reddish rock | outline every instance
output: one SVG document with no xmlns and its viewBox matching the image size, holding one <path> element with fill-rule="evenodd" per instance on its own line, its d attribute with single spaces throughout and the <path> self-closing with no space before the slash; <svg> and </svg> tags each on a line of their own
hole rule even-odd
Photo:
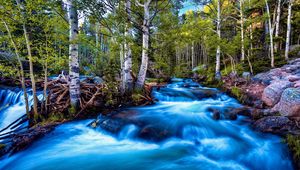
<svg viewBox="0 0 300 170">
<path fill-rule="evenodd" d="M 288 77 L 287 75 L 287 79 L 291 82 L 295 82 L 300 80 L 300 76 L 293 75 L 289 75 Z"/>
<path fill-rule="evenodd" d="M 300 80 L 295 82 L 293 83 L 295 83 L 294 86 L 296 88 L 300 88 Z"/>
<path fill-rule="evenodd" d="M 274 110 L 278 110 L 283 116 L 292 117 L 300 117 L 300 88 L 286 88 L 282 94 L 280 101 L 274 108 Z"/>
<path fill-rule="evenodd" d="M 280 99 L 282 93 L 286 88 L 291 87 L 292 87 L 293 84 L 291 82 L 287 81 L 282 81 L 282 80 L 280 81 L 276 81 L 271 84 L 265 88 L 263 93 L 262 96 L 262 100 L 266 105 L 271 107 L 278 103 Z"/>
</svg>

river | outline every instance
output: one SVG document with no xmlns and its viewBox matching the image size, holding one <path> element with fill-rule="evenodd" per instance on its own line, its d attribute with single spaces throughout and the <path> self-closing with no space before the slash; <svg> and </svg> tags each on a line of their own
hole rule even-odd
<svg viewBox="0 0 300 170">
<path fill-rule="evenodd" d="M 206 170 L 211 169 L 216 170 L 220 169 L 271 170 L 282 169 L 286 170 L 293 169 L 291 159 L 286 146 L 278 136 L 256 132 L 252 129 L 247 117 L 239 116 L 235 121 L 222 119 L 217 121 L 212 118 L 212 114 L 208 108 L 212 107 L 223 110 L 229 107 L 241 107 L 238 101 L 214 89 L 203 87 L 189 80 L 175 79 L 167 87 L 153 90 L 153 95 L 159 100 L 155 105 L 128 108 L 125 110 L 136 113 L 132 117 L 164 130 L 171 135 L 159 141 L 142 139 L 139 135 L 143 127 L 136 124 L 129 124 L 123 127 L 121 131 L 116 134 L 112 134 L 100 128 L 94 129 L 88 126 L 93 120 L 76 121 L 67 123 L 59 126 L 53 131 L 37 141 L 25 150 L 11 156 L 7 156 L 0 160 L 0 170 L 48 170 L 83 169 L 92 170 L 96 169 L 109 170 L 176 170 L 183 169 L 187 170 L 200 169 Z M 0 110 L 0 127 L 10 123 L 19 113 L 25 109 L 23 105 L 11 99 L 11 103 Z M 208 96 L 201 95 L 203 91 L 216 91 L 216 95 Z M 10 95 L 0 98 L 4 102 Z"/>
</svg>

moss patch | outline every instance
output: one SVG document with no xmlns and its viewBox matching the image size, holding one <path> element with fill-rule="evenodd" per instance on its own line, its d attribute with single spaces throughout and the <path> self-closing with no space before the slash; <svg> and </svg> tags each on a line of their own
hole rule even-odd
<svg viewBox="0 0 300 170">
<path fill-rule="evenodd" d="M 294 158 L 294 159 L 299 160 L 300 158 L 300 136 L 287 135 L 285 142 L 287 143 L 293 154 Z"/>
</svg>

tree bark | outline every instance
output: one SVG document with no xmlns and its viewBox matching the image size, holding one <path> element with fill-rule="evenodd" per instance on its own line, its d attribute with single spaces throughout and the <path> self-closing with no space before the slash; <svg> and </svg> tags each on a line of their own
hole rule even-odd
<svg viewBox="0 0 300 170">
<path fill-rule="evenodd" d="M 279 35 L 280 23 L 281 7 L 281 0 L 278 0 L 277 8 L 277 12 L 276 12 L 277 14 L 275 24 L 275 38 L 278 38 Z M 278 50 L 279 42 L 276 42 L 275 45 L 274 49 L 276 53 Z"/>
<path fill-rule="evenodd" d="M 243 0 L 238 1 L 240 2 L 240 10 L 241 26 L 241 53 L 242 57 L 241 55 L 241 60 L 244 61 L 245 59 L 245 54 L 244 39 L 244 23 L 243 8 Z"/>
<path fill-rule="evenodd" d="M 193 40 L 191 49 L 192 51 L 192 70 L 195 66 L 195 55 L 194 46 L 194 42 Z"/>
<path fill-rule="evenodd" d="M 271 67 L 274 67 L 274 53 L 273 38 L 273 32 L 270 13 L 268 2 L 269 1 L 265 0 L 266 7 L 268 19 L 269 37 L 270 35 L 270 47 L 271 57 L 270 55 L 271 59 Z"/>
<path fill-rule="evenodd" d="M 78 109 L 80 98 L 80 87 L 79 70 L 78 49 L 77 36 L 78 38 L 78 17 L 77 10 L 73 3 L 73 0 L 68 0 L 68 4 L 69 30 L 69 39 L 70 43 L 69 48 L 69 68 L 70 82 L 69 86 L 70 94 L 70 102 L 72 107 L 76 109 Z"/>
<path fill-rule="evenodd" d="M 32 86 L 33 98 L 34 102 L 33 105 L 34 115 L 35 119 L 38 118 L 38 107 L 37 109 L 38 100 L 36 92 L 36 88 L 34 75 L 33 68 L 33 59 L 31 49 L 30 42 L 27 31 L 25 24 L 24 22 L 23 25 L 23 29 L 25 38 L 26 46 L 28 54 L 29 62 L 30 75 Z"/>
<path fill-rule="evenodd" d="M 28 55 L 29 63 L 29 69 L 32 87 L 33 99 L 34 103 L 33 104 L 33 108 L 35 120 L 38 116 L 38 111 L 37 106 L 38 100 L 36 92 L 36 88 L 34 75 L 33 68 L 33 59 L 31 51 L 30 41 L 28 35 L 25 23 L 25 17 L 23 12 L 24 8 L 20 1 L 18 0 L 16 0 L 17 4 L 18 5 L 20 10 L 22 14 L 23 19 L 24 19 L 22 27 L 23 28 L 23 32 L 25 39 L 26 46 Z"/>
<path fill-rule="evenodd" d="M 25 84 L 25 80 L 24 71 L 23 65 L 19 54 L 19 50 L 14 40 L 13 39 L 11 32 L 8 25 L 7 24 L 4 20 L 2 20 L 8 33 L 10 39 L 13 46 L 15 50 L 15 54 L 16 54 L 20 69 L 20 73 L 21 85 L 24 92 L 25 105 L 26 109 L 26 114 L 29 119 L 30 114 L 29 116 L 29 107 L 28 96 Z"/>
<path fill-rule="evenodd" d="M 291 30 L 291 20 L 292 10 L 293 0 L 289 0 L 288 12 L 287 25 L 287 31 L 286 40 L 285 55 L 285 59 L 288 60 L 289 58 L 289 53 L 288 55 L 289 51 L 290 42 Z"/>
<path fill-rule="evenodd" d="M 151 0 L 146 0 L 143 6 L 144 8 L 144 17 L 142 29 L 143 31 L 143 43 L 142 56 L 142 60 L 138 76 L 138 79 L 136 84 L 136 88 L 138 89 L 142 89 L 144 85 L 146 77 L 146 75 L 148 67 L 148 61 L 149 43 L 150 25 L 150 17 L 149 6 L 151 2 Z"/>
<path fill-rule="evenodd" d="M 220 80 L 221 79 L 220 64 L 220 58 L 221 52 L 220 45 L 217 46 L 216 57 L 216 63 L 215 78 L 216 80 Z M 220 0 L 218 0 L 217 5 L 217 32 L 219 40 L 221 39 L 221 4 Z"/>
<path fill-rule="evenodd" d="M 131 73 L 132 71 L 132 53 L 130 43 L 131 42 L 126 39 L 129 37 L 131 37 L 132 30 L 129 24 L 131 23 L 131 0 L 126 0 L 126 2 L 125 6 L 128 19 L 125 30 L 125 44 L 124 49 L 125 49 L 124 68 L 124 76 L 125 92 L 130 93 L 132 92 L 133 88 L 133 78 Z"/>
</svg>

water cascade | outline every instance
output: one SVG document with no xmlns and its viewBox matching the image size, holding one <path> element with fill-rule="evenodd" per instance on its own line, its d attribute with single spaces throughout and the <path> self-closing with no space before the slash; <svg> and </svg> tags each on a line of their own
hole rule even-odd
<svg viewBox="0 0 300 170">
<path fill-rule="evenodd" d="M 227 107 L 235 108 L 242 107 L 236 100 L 220 92 L 216 89 L 205 88 L 189 80 L 176 79 L 166 87 L 154 90 L 153 94 L 159 101 L 154 105 L 142 107 L 134 107 L 125 109 L 131 122 L 125 125 L 115 134 L 107 131 L 102 128 L 92 128 L 88 126 L 93 120 L 71 122 L 59 126 L 52 132 L 36 142 L 27 149 L 12 156 L 0 160 L 0 169 L 7 170 L 32 170 L 37 169 L 42 170 L 85 169 L 90 170 L 95 169 L 116 170 L 120 169 L 133 170 L 141 169 L 146 170 L 157 170 L 168 169 L 172 170 L 183 169 L 191 170 L 196 169 L 252 169 L 256 170 L 267 169 L 293 169 L 288 152 L 287 147 L 282 143 L 282 139 L 274 135 L 258 133 L 252 130 L 247 117 L 239 116 L 237 120 L 232 121 L 222 118 L 218 121 L 212 119 L 212 114 L 208 109 L 212 107 L 219 109 L 223 113 Z M 22 110 L 20 106 L 10 105 L 2 111 L 0 115 L 8 114 L 7 110 L 12 113 L 17 113 Z M 151 134 L 160 133 L 156 136 L 164 136 L 159 140 L 150 140 L 142 135 L 152 130 Z M 1 118 L 2 122 L 9 120 Z"/>
</svg>

